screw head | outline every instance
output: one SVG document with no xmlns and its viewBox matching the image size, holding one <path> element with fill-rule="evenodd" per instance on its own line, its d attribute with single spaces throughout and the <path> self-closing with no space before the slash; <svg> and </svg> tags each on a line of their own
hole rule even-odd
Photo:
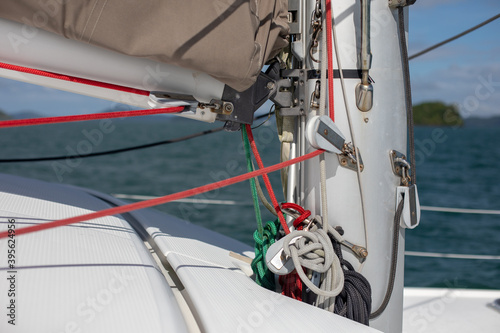
<svg viewBox="0 0 500 333">
<path fill-rule="evenodd" d="M 328 135 L 328 131 L 326 128 L 324 131 L 324 135 Z"/>
</svg>

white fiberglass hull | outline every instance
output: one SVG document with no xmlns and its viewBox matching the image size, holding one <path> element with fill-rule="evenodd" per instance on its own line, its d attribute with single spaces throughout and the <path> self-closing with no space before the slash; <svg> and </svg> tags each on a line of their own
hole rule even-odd
<svg viewBox="0 0 500 333">
<path fill-rule="evenodd" d="M 317 330 L 326 331 L 335 326 L 337 332 L 377 332 L 370 328 L 262 288 L 251 279 L 252 272 L 246 256 L 253 253 L 249 246 L 216 233 L 153 210 L 141 210 L 120 216 L 104 218 L 15 237 L 15 263 L 9 268 L 4 260 L 0 263 L 1 304 L 13 304 L 12 310 L 2 307 L 12 318 L 2 315 L 0 332 L 265 332 Z M 106 208 L 123 202 L 103 194 L 72 187 L 51 184 L 8 175 L 0 175 L 0 196 L 3 206 L 0 222 L 0 231 L 6 231 L 12 223 L 17 229 Z M 11 242 L 0 240 L 0 253 L 5 254 Z M 5 292 L 11 288 L 15 294 L 10 296 Z"/>
</svg>

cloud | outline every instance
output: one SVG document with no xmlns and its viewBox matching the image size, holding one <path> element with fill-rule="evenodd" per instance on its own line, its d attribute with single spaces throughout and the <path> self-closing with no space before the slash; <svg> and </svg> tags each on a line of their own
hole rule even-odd
<svg viewBox="0 0 500 333">
<path fill-rule="evenodd" d="M 458 104 L 461 114 L 466 117 L 475 116 L 485 117 L 488 116 L 500 116 L 500 64 L 488 64 L 468 65 L 464 66 L 458 65 L 453 65 L 445 69 L 431 71 L 423 75 L 416 75 L 412 79 L 412 90 L 415 103 L 438 100 L 448 103 Z"/>
<path fill-rule="evenodd" d="M 452 4 L 457 4 L 461 2 L 465 2 L 465 0 L 417 0 L 415 4 L 410 8 L 413 10 L 424 9 L 426 10 L 435 7 L 443 5 Z"/>
</svg>

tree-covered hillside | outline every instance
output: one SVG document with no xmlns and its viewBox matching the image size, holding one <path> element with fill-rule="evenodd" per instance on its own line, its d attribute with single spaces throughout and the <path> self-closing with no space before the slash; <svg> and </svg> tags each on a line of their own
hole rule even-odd
<svg viewBox="0 0 500 333">
<path fill-rule="evenodd" d="M 460 115 L 456 106 L 454 105 L 448 105 L 441 102 L 426 102 L 413 106 L 414 116 L 414 121 L 416 125 L 437 126 L 463 126 L 464 121 Z"/>
</svg>

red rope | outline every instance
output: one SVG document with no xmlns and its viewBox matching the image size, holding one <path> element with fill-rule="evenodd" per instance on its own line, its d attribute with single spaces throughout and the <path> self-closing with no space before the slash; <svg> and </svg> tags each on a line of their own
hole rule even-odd
<svg viewBox="0 0 500 333">
<path fill-rule="evenodd" d="M 296 228 L 307 218 L 311 215 L 311 211 L 309 210 L 305 210 L 304 208 L 297 204 L 293 203 L 283 203 L 281 206 L 282 209 L 292 209 L 296 211 L 301 215 L 295 219 L 292 225 Z"/>
<path fill-rule="evenodd" d="M 282 294 L 297 300 L 302 301 L 303 284 L 296 270 L 297 268 L 292 272 L 284 276 L 280 276 L 278 281 L 282 287 Z M 311 212 L 294 203 L 284 203 L 280 206 L 283 208 L 290 208 L 295 210 L 301 214 L 293 223 L 294 227 L 298 230 L 303 230 L 303 226 L 301 224 L 305 218 L 311 215 Z"/>
<path fill-rule="evenodd" d="M 279 170 L 288 166 L 310 159 L 323 153 L 323 150 L 317 150 L 305 155 L 293 159 L 251 172 L 220 181 L 195 188 L 157 198 L 111 208 L 87 214 L 64 219 L 23 228 L 16 230 L 16 236 L 37 231 L 45 230 L 57 227 L 95 219 L 107 216 L 115 215 L 162 204 L 192 196 L 210 191 L 227 186 L 256 177 Z M 8 232 L 4 231 L 0 233 L 0 239 L 8 237 Z"/>
<path fill-rule="evenodd" d="M 111 112 L 88 114 L 67 116 L 24 119 L 0 121 L 0 128 L 16 127 L 38 125 L 81 121 L 116 118 L 142 116 L 146 115 L 178 113 L 183 111 L 186 107 L 180 106 L 176 107 L 153 109 L 141 110 L 123 111 Z"/>
<path fill-rule="evenodd" d="M 302 301 L 303 283 L 295 269 L 292 273 L 285 275 L 281 275 L 278 280 L 283 289 L 281 294 L 286 296 L 297 300 Z"/>
<path fill-rule="evenodd" d="M 334 103 L 334 87 L 333 66 L 332 43 L 332 21 L 331 4 L 331 0 L 326 0 L 326 23 L 327 41 L 328 69 L 327 67 L 328 72 L 327 77 L 328 75 L 328 85 L 329 107 L 329 114 L 331 119 L 335 122 Z"/>
<path fill-rule="evenodd" d="M 45 71 L 21 66 L 4 63 L 0 62 L 0 68 L 41 76 L 56 79 L 78 83 L 109 89 L 130 93 L 147 96 L 151 93 L 148 91 L 118 85 L 97 81 L 67 75 L 49 72 Z"/>
<path fill-rule="evenodd" d="M 270 182 L 268 175 L 266 173 L 262 175 L 265 185 L 270 197 L 273 206 L 278 215 L 281 224 L 286 234 L 291 233 L 289 229 L 283 214 L 278 203 Z M 247 124 L 246 127 L 249 140 L 253 153 L 259 168 L 264 170 L 264 166 L 256 145 L 253 135 L 252 131 L 251 126 Z"/>
</svg>

